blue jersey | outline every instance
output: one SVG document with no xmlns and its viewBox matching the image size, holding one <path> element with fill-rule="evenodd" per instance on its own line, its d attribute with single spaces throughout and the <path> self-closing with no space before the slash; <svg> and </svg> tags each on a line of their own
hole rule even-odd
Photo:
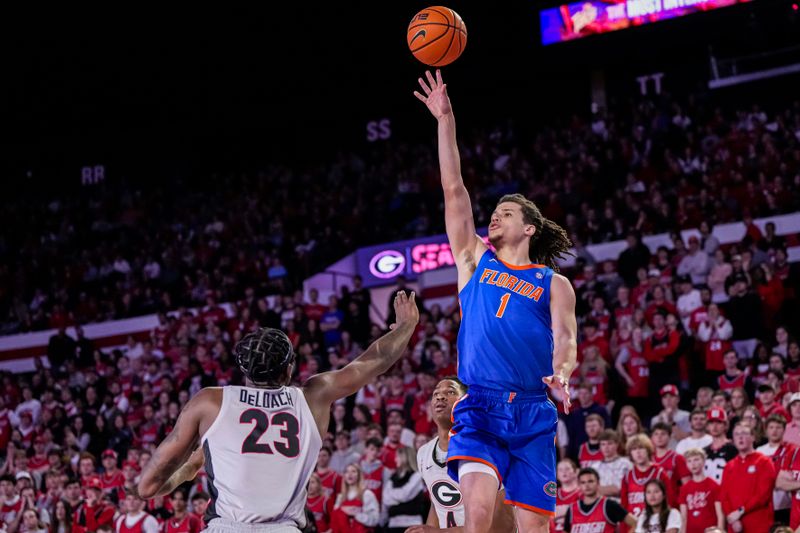
<svg viewBox="0 0 800 533">
<path fill-rule="evenodd" d="M 553 340 L 550 307 L 550 288 L 553 270 L 543 265 L 516 267 L 503 263 L 490 249 L 482 255 L 472 277 L 459 294 L 462 316 L 458 339 L 458 376 L 466 385 L 477 385 L 496 390 L 525 392 L 544 391 L 547 387 L 542 381 L 543 377 L 552 375 Z"/>
</svg>

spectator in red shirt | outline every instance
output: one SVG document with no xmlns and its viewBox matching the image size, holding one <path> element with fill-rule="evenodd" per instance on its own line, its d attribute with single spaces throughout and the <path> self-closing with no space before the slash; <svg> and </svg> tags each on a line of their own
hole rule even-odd
<svg viewBox="0 0 800 533">
<path fill-rule="evenodd" d="M 116 510 L 114 506 L 105 501 L 102 481 L 99 476 L 92 476 L 88 481 L 85 488 L 86 498 L 85 502 L 76 510 L 75 517 L 73 521 L 73 529 L 74 533 L 88 533 L 95 532 L 100 526 L 112 526 Z"/>
<path fill-rule="evenodd" d="M 653 316 L 653 334 L 645 341 L 644 356 L 650 363 L 650 383 L 651 398 L 655 398 L 664 385 L 678 383 L 680 379 L 678 358 L 681 341 L 681 334 L 676 330 L 668 330 L 666 326 L 666 318 L 664 314 L 658 313 Z"/>
<path fill-rule="evenodd" d="M 655 479 L 661 480 L 665 487 L 669 487 L 669 479 L 664 471 L 653 463 L 652 459 L 654 452 L 654 447 L 650 439 L 644 433 L 630 438 L 626 446 L 626 452 L 634 466 L 624 477 L 621 485 L 620 498 L 621 504 L 637 518 L 645 510 L 645 488 L 648 482 Z M 667 494 L 668 502 L 675 501 L 675 497 L 668 489 Z"/>
<path fill-rule="evenodd" d="M 583 324 L 582 331 L 582 341 L 578 347 L 578 362 L 582 361 L 587 348 L 591 346 L 596 346 L 604 360 L 610 364 L 612 363 L 610 356 L 610 350 L 608 342 L 602 332 L 598 330 L 598 325 L 596 321 L 592 319 L 586 319 Z"/>
<path fill-rule="evenodd" d="M 304 312 L 307 318 L 316 322 L 319 323 L 327 310 L 327 307 L 318 302 L 319 294 L 317 289 L 313 288 L 309 290 L 309 302 L 304 307 Z"/>
<path fill-rule="evenodd" d="M 655 327 L 654 318 L 659 314 L 665 315 L 670 314 L 678 315 L 678 311 L 675 305 L 666 299 L 665 289 L 661 285 L 656 285 L 652 290 L 652 299 L 651 301 L 645 310 L 645 317 L 648 323 L 651 327 Z"/>
<path fill-rule="evenodd" d="M 125 480 L 124 474 L 118 467 L 118 455 L 113 449 L 107 449 L 102 453 L 101 457 L 104 470 L 101 478 L 104 492 L 110 497 L 112 502 L 118 502 L 123 500 L 125 496 L 124 492 Z"/>
<path fill-rule="evenodd" d="M 787 420 L 791 418 L 782 406 L 776 400 L 778 392 L 771 383 L 764 383 L 758 387 L 760 405 L 759 412 L 762 418 L 766 418 L 773 414 L 778 414 L 782 416 Z"/>
<path fill-rule="evenodd" d="M 739 454 L 725 466 L 721 483 L 722 507 L 731 530 L 735 532 L 758 533 L 768 533 L 773 520 L 773 493 L 776 477 L 776 472 L 771 459 L 754 450 L 755 435 L 753 429 L 748 424 L 738 423 L 734 429 L 733 434 L 734 442 Z"/>
<path fill-rule="evenodd" d="M 704 466 L 706 458 L 705 452 L 699 448 L 690 448 L 684 455 L 691 477 L 680 489 L 678 501 L 680 505 L 683 526 L 682 533 L 704 533 L 706 528 L 717 527 L 721 529 L 725 528 L 725 518 L 720 500 L 720 487 L 718 483 L 705 475 Z"/>
</svg>

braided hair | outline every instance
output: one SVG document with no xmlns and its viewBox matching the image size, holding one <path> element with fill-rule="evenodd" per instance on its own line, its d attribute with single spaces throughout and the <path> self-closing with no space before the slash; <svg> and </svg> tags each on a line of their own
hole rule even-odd
<svg viewBox="0 0 800 533">
<path fill-rule="evenodd" d="M 544 217 L 536 205 L 520 193 L 505 195 L 498 201 L 498 205 L 505 202 L 512 202 L 521 206 L 523 217 L 523 223 L 535 226 L 535 234 L 530 238 L 529 255 L 531 261 L 545 265 L 556 271 L 559 270 L 556 260 L 564 260 L 566 255 L 574 255 L 569 251 L 572 244 L 565 230 L 553 221 Z"/>
<path fill-rule="evenodd" d="M 273 328 L 260 328 L 244 336 L 236 345 L 233 351 L 236 363 L 241 371 L 254 385 L 262 387 L 274 387 L 282 385 L 281 381 L 289 365 L 295 361 L 295 355 L 292 344 L 288 337 L 283 331 Z"/>
</svg>

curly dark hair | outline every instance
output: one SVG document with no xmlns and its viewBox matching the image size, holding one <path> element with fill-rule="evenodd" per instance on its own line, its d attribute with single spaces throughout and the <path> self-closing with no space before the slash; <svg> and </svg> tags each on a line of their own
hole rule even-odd
<svg viewBox="0 0 800 533">
<path fill-rule="evenodd" d="M 553 221 L 544 217 L 534 202 L 526 198 L 521 194 L 517 193 L 502 196 L 498 202 L 498 205 L 505 202 L 512 202 L 521 205 L 524 223 L 535 226 L 535 234 L 530 238 L 529 255 L 531 261 L 545 265 L 556 271 L 559 270 L 556 260 L 563 259 L 568 255 L 574 255 L 569 251 L 572 244 L 565 230 Z"/>
</svg>

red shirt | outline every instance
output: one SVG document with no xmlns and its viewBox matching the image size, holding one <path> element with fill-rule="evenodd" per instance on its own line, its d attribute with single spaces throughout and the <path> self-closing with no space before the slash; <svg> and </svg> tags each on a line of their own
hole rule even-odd
<svg viewBox="0 0 800 533">
<path fill-rule="evenodd" d="M 720 501 L 720 487 L 713 479 L 706 477 L 702 482 L 691 480 L 681 487 L 679 496 L 678 503 L 687 507 L 687 525 L 685 533 L 704 533 L 705 529 L 717 525 L 717 519 L 715 507 L 715 503 Z"/>
<path fill-rule="evenodd" d="M 786 454 L 782 463 L 778 469 L 788 471 L 794 481 L 800 480 L 800 447 L 796 447 L 792 453 Z M 792 496 L 790 519 L 790 526 L 793 530 L 800 526 L 800 491 L 793 491 Z"/>
<path fill-rule="evenodd" d="M 748 533 L 768 533 L 774 517 L 773 498 L 773 492 L 776 476 L 776 472 L 771 459 L 758 452 L 753 451 L 744 457 L 739 455 L 727 463 L 723 472 L 721 487 L 721 499 L 723 511 L 726 515 L 743 506 L 745 513 L 741 521 L 744 530 Z"/>
<path fill-rule="evenodd" d="M 396 457 L 398 449 L 402 447 L 402 444 L 394 444 L 388 441 L 381 450 L 379 458 L 386 468 L 393 470 L 397 468 L 396 463 Z"/>
<path fill-rule="evenodd" d="M 602 462 L 604 457 L 598 446 L 597 452 L 592 452 L 589 448 L 589 442 L 585 442 L 580 446 L 578 455 L 581 468 L 584 468 L 593 466 L 593 463 Z"/>
<path fill-rule="evenodd" d="M 315 497 L 308 496 L 306 505 L 314 516 L 318 532 L 323 533 L 327 532 L 329 529 L 330 516 L 332 512 L 332 500 L 321 494 Z"/>
<path fill-rule="evenodd" d="M 610 522 L 605 513 L 605 497 L 600 497 L 595 503 L 590 512 L 585 514 L 581 509 L 579 501 L 576 501 L 571 504 L 571 532 L 580 533 L 615 533 L 617 525 Z"/>
<path fill-rule="evenodd" d="M 667 501 L 670 505 L 674 500 L 667 474 L 659 467 L 655 465 L 651 465 L 647 470 L 643 471 L 639 470 L 636 466 L 624 476 L 621 486 L 620 499 L 621 505 L 637 518 L 643 511 L 645 507 L 645 487 L 648 482 L 653 479 L 660 479 L 668 489 Z"/>
<path fill-rule="evenodd" d="M 791 417 L 781 405 L 775 400 L 772 405 L 768 408 L 766 408 L 762 405 L 759 409 L 761 416 L 765 419 L 772 414 L 778 414 L 784 417 L 784 419 L 788 421 L 791 420 Z"/>
<path fill-rule="evenodd" d="M 634 383 L 632 387 L 628 386 L 628 397 L 633 398 L 646 398 L 649 394 L 649 363 L 644 357 L 642 351 L 637 351 L 630 345 L 628 345 L 629 358 L 625 365 L 626 371 Z"/>
<path fill-rule="evenodd" d="M 198 533 L 201 529 L 201 522 L 198 517 L 190 513 L 186 513 L 182 519 L 177 519 L 173 516 L 168 519 L 163 523 L 162 528 L 163 533 Z"/>
<path fill-rule="evenodd" d="M 732 379 L 725 374 L 721 375 L 717 378 L 719 390 L 725 391 L 729 391 L 738 388 L 745 388 L 747 376 L 745 372 L 741 372 L 740 374 Z"/>
<path fill-rule="evenodd" d="M 556 503 L 556 515 L 560 515 L 560 518 L 551 520 L 551 531 L 563 531 L 564 521 L 563 517 L 566 512 L 566 508 L 570 507 L 574 503 L 579 501 L 581 497 L 580 487 L 578 487 L 572 491 L 566 491 L 561 488 L 557 488 Z"/>
<path fill-rule="evenodd" d="M 678 350 L 680 343 L 680 334 L 676 331 L 669 331 L 665 330 L 661 333 L 655 332 L 645 341 L 644 352 L 644 357 L 651 362 L 662 362 L 670 356 L 674 355 Z"/>
<path fill-rule="evenodd" d="M 732 346 L 732 344 L 725 340 L 713 339 L 706 343 L 705 350 L 705 366 L 706 370 L 719 372 L 724 371 L 723 356 Z"/>
<path fill-rule="evenodd" d="M 372 463 L 368 463 L 363 460 L 360 464 L 362 470 L 366 488 L 373 492 L 377 499 L 379 504 L 381 503 L 383 478 L 385 468 L 382 462 L 378 461 Z"/>
<path fill-rule="evenodd" d="M 672 450 L 668 450 L 662 457 L 654 457 L 653 461 L 655 465 L 663 469 L 670 480 L 671 489 L 673 495 L 678 496 L 681 484 L 681 480 L 692 476 L 687 466 L 685 458 L 681 455 Z"/>
<path fill-rule="evenodd" d="M 150 515 L 147 513 L 142 513 L 142 516 L 137 520 L 136 520 L 132 526 L 127 526 L 126 523 L 127 514 L 122 514 L 116 521 L 116 533 L 143 533 L 143 525 L 145 521 Z"/>
<path fill-rule="evenodd" d="M 596 370 L 589 370 L 585 372 L 583 379 L 587 382 L 592 385 L 593 398 L 596 403 L 600 405 L 606 405 L 608 401 L 606 392 L 607 388 L 608 379 L 606 375 Z"/>
<path fill-rule="evenodd" d="M 10 502 L 4 500 L 0 508 L 0 525 L 8 526 L 13 522 L 17 515 L 22 510 L 23 500 L 18 496 Z"/>
<path fill-rule="evenodd" d="M 6 450 L 11 437 L 12 429 L 9 417 L 8 415 L 9 413 L 8 409 L 0 410 L 0 449 Z"/>
<path fill-rule="evenodd" d="M 341 487 L 342 478 L 340 474 L 333 470 L 330 470 L 324 474 L 317 472 L 320 478 L 323 492 L 327 497 L 331 497 L 338 493 Z"/>
<path fill-rule="evenodd" d="M 73 524 L 73 533 L 97 532 L 98 527 L 105 525 L 113 526 L 114 521 L 114 517 L 116 510 L 114 506 L 105 502 L 99 502 L 95 505 L 90 507 L 84 502 L 75 513 Z"/>
<path fill-rule="evenodd" d="M 355 499 L 351 500 L 344 500 L 332 511 L 330 524 L 332 533 L 372 533 L 374 529 L 365 526 L 356 520 L 354 516 L 349 516 L 342 511 L 341 507 L 351 506 L 359 508 L 363 507 L 363 501 L 360 499 Z"/>
</svg>

